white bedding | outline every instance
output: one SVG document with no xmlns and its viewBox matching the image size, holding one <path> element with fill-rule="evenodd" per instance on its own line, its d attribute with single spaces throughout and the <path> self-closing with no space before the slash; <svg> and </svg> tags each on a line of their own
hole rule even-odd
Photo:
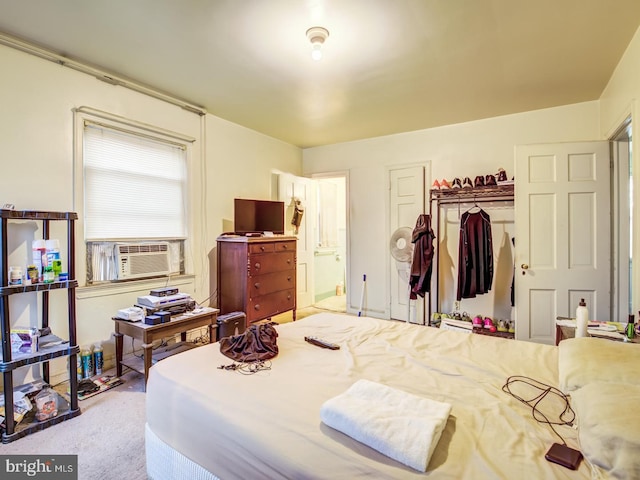
<svg viewBox="0 0 640 480">
<path fill-rule="evenodd" d="M 249 375 L 217 368 L 232 362 L 219 353 L 219 344 L 206 345 L 166 359 L 152 367 L 147 388 L 147 426 L 158 439 L 221 479 L 376 479 L 421 478 L 432 475 L 437 479 L 554 478 L 590 478 L 589 467 L 584 461 L 576 472 L 544 460 L 545 451 L 558 439 L 549 428 L 534 421 L 530 409 L 502 391 L 502 386 L 510 375 L 522 375 L 558 387 L 557 347 L 477 335 L 469 335 L 399 322 L 337 314 L 323 313 L 277 327 L 280 353 L 272 362 L 271 370 Z M 431 457 L 426 473 L 419 472 L 322 423 L 319 410 L 326 401 L 344 392 L 359 379 L 365 379 L 452 406 L 446 426 Z M 304 336 L 317 336 L 340 345 L 341 350 L 322 349 L 304 342 Z M 577 448 L 577 432 L 569 426 L 555 427 L 573 448 Z M 148 466 L 157 459 L 147 456 Z M 172 478 L 156 474 L 152 478 Z"/>
</svg>

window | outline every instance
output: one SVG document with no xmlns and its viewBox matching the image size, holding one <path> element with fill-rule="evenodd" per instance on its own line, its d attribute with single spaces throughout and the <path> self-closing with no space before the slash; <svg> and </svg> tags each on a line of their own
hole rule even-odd
<svg viewBox="0 0 640 480">
<path fill-rule="evenodd" d="M 184 273 L 184 244 L 187 238 L 187 162 L 189 141 L 165 135 L 160 130 L 140 129 L 126 123 L 95 121 L 83 116 L 82 137 L 82 160 L 84 220 L 85 240 L 87 244 L 87 283 L 107 282 Z"/>
</svg>

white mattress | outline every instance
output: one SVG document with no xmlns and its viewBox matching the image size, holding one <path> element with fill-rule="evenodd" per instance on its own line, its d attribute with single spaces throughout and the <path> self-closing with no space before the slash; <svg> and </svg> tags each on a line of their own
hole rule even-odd
<svg viewBox="0 0 640 480">
<path fill-rule="evenodd" d="M 147 387 L 147 425 L 158 439 L 221 479 L 372 479 L 423 478 L 432 474 L 438 479 L 485 478 L 590 478 L 590 468 L 584 461 L 576 472 L 544 460 L 544 455 L 552 443 L 559 441 L 550 428 L 533 421 L 530 409 L 502 391 L 502 386 L 509 375 L 524 375 L 554 386 L 558 385 L 557 347 L 477 335 L 469 335 L 399 322 L 337 314 L 323 313 L 278 326 L 280 354 L 272 361 L 271 370 L 249 375 L 217 368 L 232 362 L 219 352 L 219 344 L 207 345 L 166 359 L 152 367 Z M 451 414 L 425 473 L 421 473 L 393 460 L 322 423 L 319 410 L 325 401 L 343 392 L 361 377 L 452 405 Z M 341 350 L 320 349 L 304 341 L 304 336 L 317 336 L 341 345 Z M 566 426 L 555 427 L 573 448 L 578 448 L 575 430 Z M 147 457 L 148 466 L 157 459 Z"/>
</svg>

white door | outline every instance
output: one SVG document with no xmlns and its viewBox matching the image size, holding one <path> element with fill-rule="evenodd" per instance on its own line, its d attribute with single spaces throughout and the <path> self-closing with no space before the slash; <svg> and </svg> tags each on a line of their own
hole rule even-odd
<svg viewBox="0 0 640 480">
<path fill-rule="evenodd" d="M 592 319 L 608 320 L 610 309 L 610 173 L 609 146 L 607 142 L 576 143 L 516 146 L 515 173 L 515 284 L 516 339 L 555 344 L 555 321 L 557 316 L 574 317 L 579 300 L 584 297 Z"/>
<path fill-rule="evenodd" d="M 285 234 L 297 237 L 297 309 L 304 308 L 313 305 L 314 283 L 314 251 L 316 204 L 315 182 L 310 179 L 289 174 L 279 174 L 278 199 L 285 202 Z M 298 233 L 295 233 L 294 227 L 291 223 L 294 213 L 296 200 L 300 201 L 304 211 Z"/>
<path fill-rule="evenodd" d="M 423 323 L 423 317 L 424 301 L 413 302 L 414 309 L 410 313 L 409 286 L 410 261 L 398 261 L 391 253 L 393 247 L 391 243 L 393 238 L 397 238 L 398 234 L 394 237 L 394 233 L 412 232 L 419 214 L 424 213 L 425 197 L 425 166 L 413 166 L 405 168 L 390 169 L 388 173 L 390 186 L 389 203 L 390 297 L 390 318 L 405 321 L 410 320 L 414 323 Z M 402 248 L 407 241 L 401 239 L 393 244 Z M 409 248 L 413 245 L 409 243 Z"/>
</svg>

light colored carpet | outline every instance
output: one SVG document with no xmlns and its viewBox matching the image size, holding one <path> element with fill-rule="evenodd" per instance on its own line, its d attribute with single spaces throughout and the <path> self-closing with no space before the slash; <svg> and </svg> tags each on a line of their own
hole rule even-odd
<svg viewBox="0 0 640 480">
<path fill-rule="evenodd" d="M 9 443 L 0 445 L 0 455 L 19 454 L 78 454 L 78 480 L 140 480 L 147 479 L 145 457 L 144 429 L 145 417 L 145 397 L 143 376 L 130 371 L 121 377 L 126 383 L 95 396 L 79 402 L 81 415 Z"/>
</svg>

